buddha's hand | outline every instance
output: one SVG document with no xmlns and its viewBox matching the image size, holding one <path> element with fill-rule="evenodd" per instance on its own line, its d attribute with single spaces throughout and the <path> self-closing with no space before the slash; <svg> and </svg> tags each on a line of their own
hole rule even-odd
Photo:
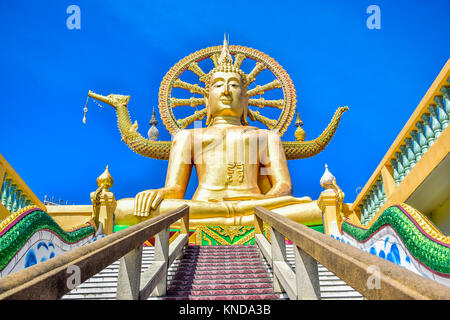
<svg viewBox="0 0 450 320">
<path fill-rule="evenodd" d="M 163 189 L 154 189 L 150 190 L 143 191 L 138 193 L 135 198 L 134 209 L 134 216 L 148 217 L 152 210 L 156 210 L 164 198 L 165 193 Z"/>
</svg>

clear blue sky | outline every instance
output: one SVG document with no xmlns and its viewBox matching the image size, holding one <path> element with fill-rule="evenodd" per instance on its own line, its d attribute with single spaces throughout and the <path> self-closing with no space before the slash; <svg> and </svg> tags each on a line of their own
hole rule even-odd
<svg viewBox="0 0 450 320">
<path fill-rule="evenodd" d="M 254 48 L 264 52 L 278 61 L 290 75 L 297 91 L 299 109 L 308 141 L 321 133 L 338 107 L 348 105 L 351 109 L 344 115 L 335 137 L 321 154 L 313 158 L 288 162 L 296 196 L 308 195 L 316 200 L 322 190 L 319 183 L 326 162 L 346 195 L 345 202 L 352 202 L 357 194 L 355 190 L 366 182 L 449 57 L 450 4 L 449 0 L 415 1 L 362 1 L 240 1 L 234 2 L 214 1 L 17 1 L 0 1 L 0 83 L 1 101 L 0 152 L 41 200 L 46 195 L 75 204 L 90 204 L 89 193 L 96 189 L 96 179 L 108 164 L 114 180 L 113 191 L 117 199 L 134 196 L 138 191 L 164 186 L 167 161 L 148 159 L 135 154 L 121 141 L 114 110 L 108 106 L 101 109 L 91 102 L 88 106 L 87 125 L 82 124 L 82 112 L 89 89 L 102 94 L 117 93 L 131 95 L 129 106 L 132 121 L 138 120 L 140 133 L 146 136 L 152 108 L 157 107 L 159 85 L 166 72 L 178 61 L 189 54 L 209 46 L 220 45 L 225 32 L 230 33 L 230 43 Z M 67 7 L 73 3 L 81 8 L 81 30 L 70 30 L 66 27 Z M 368 5 L 377 4 L 381 10 L 381 30 L 369 30 L 366 25 Z M 158 115 L 160 140 L 171 140 Z M 294 123 L 282 139 L 294 140 Z M 191 182 L 186 198 L 192 196 L 196 186 Z"/>
</svg>

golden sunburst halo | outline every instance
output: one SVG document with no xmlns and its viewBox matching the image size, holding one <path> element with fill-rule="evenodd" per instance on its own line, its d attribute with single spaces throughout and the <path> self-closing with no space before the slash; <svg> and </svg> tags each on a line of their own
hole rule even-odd
<svg viewBox="0 0 450 320">
<path fill-rule="evenodd" d="M 205 87 L 200 84 L 191 84 L 179 78 L 187 69 L 199 77 L 199 82 L 204 82 L 208 73 L 199 66 L 199 62 L 209 58 L 217 66 L 219 56 L 224 46 L 214 46 L 197 51 L 177 62 L 167 73 L 161 83 L 159 93 L 159 110 L 162 121 L 169 132 L 173 135 L 198 120 L 202 120 L 206 115 L 206 106 L 202 109 L 197 110 L 197 106 L 205 106 L 204 98 L 207 94 Z M 253 120 L 259 121 L 269 129 L 277 132 L 281 136 L 285 133 L 295 114 L 296 102 L 296 92 L 291 79 L 287 73 L 274 59 L 262 52 L 251 48 L 235 45 L 229 45 L 229 53 L 234 56 L 234 66 L 239 68 L 245 59 L 252 59 L 256 64 L 247 76 L 249 83 L 255 82 L 256 78 L 262 71 L 268 69 L 277 79 L 263 85 L 259 85 L 247 91 L 249 98 L 249 106 L 255 106 L 261 110 L 265 107 L 277 108 L 282 111 L 277 119 L 273 119 L 262 114 L 258 111 L 249 110 L 249 117 Z M 186 99 L 179 99 L 172 96 L 172 88 L 181 88 L 203 96 L 203 98 L 193 97 Z M 192 114 L 182 119 L 176 119 L 172 109 L 181 106 L 188 106 L 195 108 Z M 276 100 L 269 100 L 262 97 L 265 92 L 278 88 L 282 89 L 284 99 Z M 257 94 L 260 98 L 254 98 Z"/>
</svg>

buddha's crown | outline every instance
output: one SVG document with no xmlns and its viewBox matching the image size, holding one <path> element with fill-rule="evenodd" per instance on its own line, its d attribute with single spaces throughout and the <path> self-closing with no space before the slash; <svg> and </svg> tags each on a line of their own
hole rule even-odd
<svg viewBox="0 0 450 320">
<path fill-rule="evenodd" d="M 234 72 L 240 74 L 244 87 L 247 87 L 248 82 L 247 75 L 238 67 L 234 64 L 232 56 L 229 51 L 228 42 L 225 34 L 222 51 L 217 61 L 217 65 L 207 74 L 206 73 L 205 78 L 206 90 L 210 89 L 209 88 L 209 83 L 211 78 L 214 73 L 219 72 Z"/>
</svg>

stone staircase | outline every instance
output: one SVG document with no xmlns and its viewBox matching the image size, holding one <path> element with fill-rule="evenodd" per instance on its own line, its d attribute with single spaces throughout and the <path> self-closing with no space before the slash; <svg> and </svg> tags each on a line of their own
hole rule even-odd
<svg viewBox="0 0 450 320">
<path fill-rule="evenodd" d="M 165 300 L 181 299 L 198 300 L 244 300 L 279 299 L 283 297 L 273 292 L 272 285 L 272 276 L 260 257 L 257 246 L 189 246 L 180 262 L 176 271 L 170 280 Z"/>
<path fill-rule="evenodd" d="M 321 300 L 363 300 L 364 298 L 360 293 L 356 291 L 351 287 L 322 265 L 318 262 L 318 268 L 320 288 Z M 295 271 L 294 249 L 293 245 L 286 245 L 287 256 L 287 260 L 293 270 Z"/>
<path fill-rule="evenodd" d="M 231 299 L 235 300 L 264 299 L 288 299 L 286 294 L 274 293 L 272 289 L 272 270 L 265 260 L 260 258 L 257 246 L 190 246 L 186 248 L 183 258 L 174 261 L 168 272 L 167 296 L 163 297 L 150 297 L 149 300 L 206 300 L 217 299 L 224 300 Z M 83 283 L 64 296 L 62 299 L 81 299 L 104 300 L 115 299 L 117 286 L 117 278 L 119 266 L 118 260 L 96 275 Z M 319 264 L 319 276 L 321 295 L 322 300 L 338 299 L 342 300 L 363 299 L 361 295 L 342 281 L 331 272 Z M 143 251 L 142 272 L 146 270 L 152 263 L 154 251 L 154 247 L 144 247 Z M 294 270 L 294 257 L 292 245 L 287 245 L 287 260 Z"/>
</svg>

